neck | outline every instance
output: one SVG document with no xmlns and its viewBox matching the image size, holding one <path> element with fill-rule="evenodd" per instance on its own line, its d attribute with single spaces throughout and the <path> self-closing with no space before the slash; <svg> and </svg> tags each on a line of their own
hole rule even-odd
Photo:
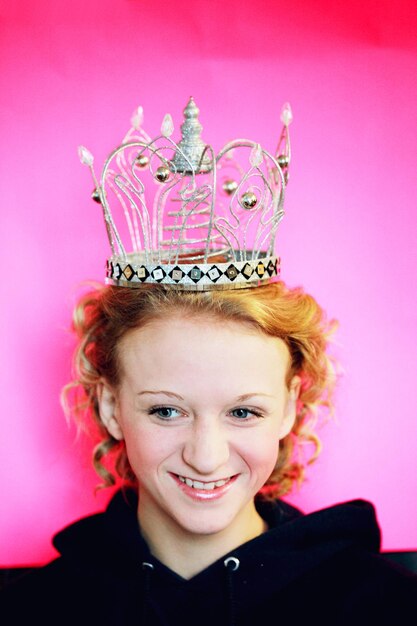
<svg viewBox="0 0 417 626">
<path fill-rule="evenodd" d="M 198 534 L 187 531 L 178 525 L 169 517 L 163 518 L 154 516 L 149 506 L 138 506 L 138 517 L 142 534 L 149 547 L 152 554 L 163 564 L 183 578 L 189 579 L 198 574 L 226 554 L 258 536 L 267 530 L 266 524 L 257 512 L 253 500 L 241 516 L 219 532 L 206 534 Z"/>
</svg>

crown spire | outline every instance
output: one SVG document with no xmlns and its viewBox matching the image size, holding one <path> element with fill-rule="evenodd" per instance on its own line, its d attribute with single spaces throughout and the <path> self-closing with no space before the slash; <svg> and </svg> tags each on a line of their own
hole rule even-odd
<svg viewBox="0 0 417 626">
<path fill-rule="evenodd" d="M 179 150 L 176 151 L 173 161 L 176 171 L 187 174 L 194 173 L 209 172 L 212 166 L 209 156 L 206 152 L 206 145 L 201 136 L 203 128 L 199 121 L 198 116 L 200 111 L 192 96 L 189 100 L 183 111 L 184 117 L 184 121 L 181 126 L 181 139 L 178 145 Z"/>
</svg>

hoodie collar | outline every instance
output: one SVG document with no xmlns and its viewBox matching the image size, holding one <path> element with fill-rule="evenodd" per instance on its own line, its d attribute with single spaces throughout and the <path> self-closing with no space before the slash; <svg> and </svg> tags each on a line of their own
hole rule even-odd
<svg viewBox="0 0 417 626">
<path fill-rule="evenodd" d="M 249 541 L 217 561 L 192 579 L 197 581 L 211 575 L 212 571 L 223 567 L 223 560 L 230 556 L 236 556 L 241 564 L 241 570 L 246 572 L 257 571 L 262 572 L 276 566 L 278 559 L 284 564 L 281 578 L 291 578 L 338 552 L 352 546 L 357 546 L 376 553 L 380 546 L 380 533 L 373 505 L 365 500 L 353 500 L 304 515 L 297 509 L 281 500 L 267 501 L 258 499 L 257 510 L 269 526 L 269 531 Z M 114 495 L 105 512 L 85 518 L 66 528 L 55 536 L 53 542 L 55 548 L 65 557 L 93 565 L 99 563 L 106 568 L 123 567 L 124 572 L 136 572 L 138 565 L 145 561 L 152 563 L 163 576 L 169 575 L 180 581 L 188 582 L 172 572 L 152 556 L 146 543 L 141 535 L 137 520 L 137 495 L 133 490 L 123 489 Z"/>
</svg>

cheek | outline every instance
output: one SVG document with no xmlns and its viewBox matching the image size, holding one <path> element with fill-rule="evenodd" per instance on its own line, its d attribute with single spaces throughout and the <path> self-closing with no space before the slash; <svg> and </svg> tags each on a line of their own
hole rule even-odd
<svg viewBox="0 0 417 626">
<path fill-rule="evenodd" d="M 173 451 L 173 443 L 169 437 L 161 437 L 160 433 L 154 430 L 142 429 L 137 427 L 134 429 L 125 430 L 125 442 L 127 455 L 131 466 L 138 478 L 140 474 L 146 474 L 157 468 Z"/>
<path fill-rule="evenodd" d="M 259 475 L 262 480 L 266 480 L 273 470 L 277 462 L 279 447 L 279 437 L 275 431 L 272 433 L 265 433 L 261 436 L 250 436 L 245 444 L 244 451 L 241 447 L 241 454 L 252 471 Z"/>
</svg>

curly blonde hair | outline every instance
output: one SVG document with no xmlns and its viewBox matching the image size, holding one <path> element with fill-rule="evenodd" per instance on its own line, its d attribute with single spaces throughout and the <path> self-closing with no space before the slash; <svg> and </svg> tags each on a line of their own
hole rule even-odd
<svg viewBox="0 0 417 626">
<path fill-rule="evenodd" d="M 93 451 L 94 468 L 103 480 L 102 486 L 112 486 L 118 480 L 125 484 L 137 485 L 137 480 L 130 466 L 124 443 L 112 438 L 100 420 L 97 396 L 97 385 L 103 378 L 115 388 L 119 385 L 121 376 L 118 349 L 121 339 L 131 330 L 142 327 L 157 319 L 168 317 L 175 311 L 183 315 L 203 315 L 211 318 L 248 324 L 268 335 L 282 339 L 289 349 L 291 361 L 287 382 L 296 374 L 302 379 L 295 423 L 290 434 L 280 441 L 279 453 L 276 466 L 261 493 L 267 497 L 277 497 L 287 494 L 297 482 L 299 486 L 305 478 L 305 468 L 317 458 L 322 447 L 316 431 L 317 419 L 329 415 L 332 410 L 332 393 L 335 381 L 334 364 L 328 353 L 329 339 L 337 323 L 327 320 L 324 312 L 313 297 L 300 288 L 291 289 L 281 281 L 265 286 L 249 289 L 202 292 L 180 292 L 157 286 L 146 286 L 136 289 L 100 285 L 82 297 L 74 310 L 73 328 L 79 340 L 74 356 L 74 380 L 64 387 L 62 398 L 66 411 L 91 432 L 93 426 L 98 442 Z"/>
</svg>

